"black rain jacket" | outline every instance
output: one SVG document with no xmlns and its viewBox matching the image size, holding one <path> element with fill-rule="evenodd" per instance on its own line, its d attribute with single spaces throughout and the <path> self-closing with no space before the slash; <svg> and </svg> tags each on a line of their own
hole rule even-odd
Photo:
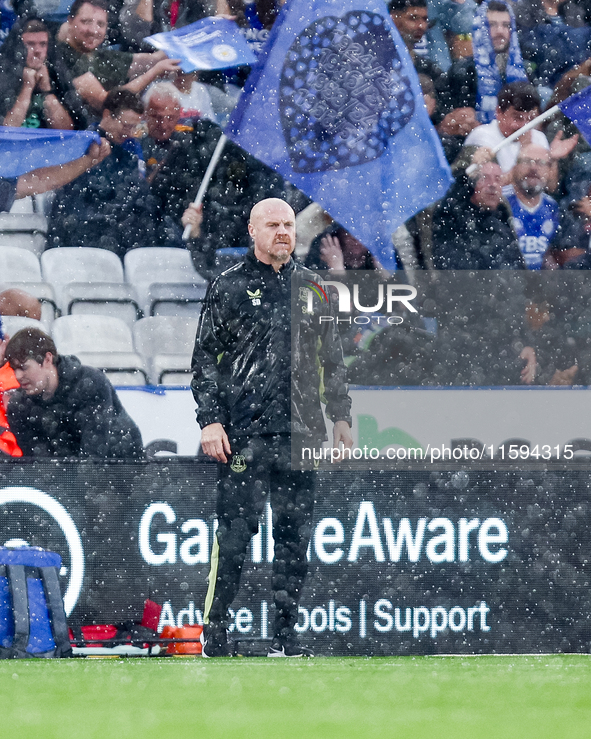
<svg viewBox="0 0 591 739">
<path fill-rule="evenodd" d="M 197 419 L 202 428 L 219 421 L 233 437 L 293 432 L 318 441 L 326 439 L 326 431 L 320 403 L 322 393 L 326 406 L 326 415 L 332 421 L 345 420 L 350 424 L 350 405 L 341 341 L 334 320 L 319 322 L 319 314 L 331 315 L 332 303 L 315 304 L 315 315 L 307 314 L 306 279 L 318 282 L 317 275 L 291 259 L 279 272 L 259 261 L 251 249 L 243 261 L 218 276 L 211 284 L 204 303 L 192 361 L 193 374 L 192 389 L 198 406 Z M 292 289 L 292 277 L 294 273 L 303 285 Z M 294 310 L 293 331 L 290 312 Z"/>
</svg>

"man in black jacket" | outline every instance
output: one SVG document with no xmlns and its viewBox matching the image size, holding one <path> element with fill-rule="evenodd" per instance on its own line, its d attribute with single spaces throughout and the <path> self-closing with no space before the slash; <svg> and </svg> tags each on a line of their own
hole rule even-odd
<svg viewBox="0 0 591 739">
<path fill-rule="evenodd" d="M 122 257 L 132 248 L 151 245 L 154 241 L 153 200 L 143 173 L 143 163 L 131 149 L 135 141 L 133 135 L 142 118 L 143 106 L 139 98 L 128 90 L 118 88 L 108 92 L 98 133 L 111 144 L 111 156 L 95 168 L 59 190 L 53 203 L 48 237 L 49 247 L 76 246 L 95 247 L 107 249 Z"/>
<path fill-rule="evenodd" d="M 284 198 L 287 193 L 286 186 L 281 176 L 228 139 L 204 197 L 203 208 L 203 220 L 199 235 L 192 238 L 187 246 L 191 252 L 194 266 L 199 273 L 210 279 L 234 263 L 236 250 L 244 251 L 244 232 L 247 227 L 249 214 L 254 204 L 266 198 Z M 197 184 L 203 176 L 222 133 L 217 125 L 205 119 L 194 121 L 193 132 L 193 145 L 196 156 L 194 170 L 195 189 L 191 194 L 193 200 L 198 188 Z M 185 206 L 189 205 L 189 199 L 185 200 Z"/>
<path fill-rule="evenodd" d="M 307 440 L 310 447 L 326 438 L 321 409 L 317 362 L 322 366 L 327 417 L 334 422 L 333 445 L 351 447 L 350 408 L 340 341 L 332 320 L 313 326 L 307 315 L 292 330 L 290 318 L 292 274 L 315 279 L 315 275 L 292 260 L 291 255 L 295 247 L 295 213 L 284 201 L 272 198 L 258 202 L 252 209 L 248 229 L 255 246 L 240 263 L 215 278 L 205 299 L 193 359 L 193 392 L 198 405 L 197 418 L 202 428 L 201 445 L 204 453 L 221 463 L 217 505 L 218 527 L 212 553 L 209 585 L 204 612 L 204 656 L 232 656 L 233 650 L 227 638 L 228 608 L 238 591 L 242 567 L 250 539 L 258 531 L 258 519 L 270 490 L 273 510 L 273 534 L 274 538 L 273 587 L 275 606 L 274 638 L 268 656 L 311 656 L 311 652 L 300 645 L 295 634 L 299 599 L 307 571 L 307 553 L 314 499 L 314 472 L 291 469 L 291 434 Z"/>
<path fill-rule="evenodd" d="M 433 218 L 433 261 L 436 269 L 467 269 L 474 270 L 497 269 L 525 269 L 525 265 L 511 221 L 512 217 L 510 209 L 502 195 L 502 174 L 500 166 L 494 161 L 479 165 L 473 176 L 469 177 L 462 173 L 456 178 L 456 182 L 447 197 L 438 205 Z"/>
<path fill-rule="evenodd" d="M 41 458 L 63 457 L 142 458 L 144 453 L 139 429 L 124 409 L 108 379 L 100 370 L 82 365 L 76 357 L 59 355 L 52 339 L 37 328 L 25 328 L 15 334 L 6 345 L 5 357 L 14 371 L 21 388 L 10 397 L 7 412 L 10 426 L 25 457 Z"/>
<path fill-rule="evenodd" d="M 61 129 L 86 128 L 82 107 L 77 99 L 77 95 L 65 66 L 50 53 L 51 49 L 49 31 L 46 25 L 38 19 L 30 19 L 23 22 L 21 28 L 14 28 L 0 52 L 0 117 L 4 126 Z"/>
</svg>

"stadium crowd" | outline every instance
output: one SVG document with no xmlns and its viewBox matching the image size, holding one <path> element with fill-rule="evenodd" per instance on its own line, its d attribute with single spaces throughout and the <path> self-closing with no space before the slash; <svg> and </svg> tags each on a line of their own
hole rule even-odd
<svg viewBox="0 0 591 739">
<path fill-rule="evenodd" d="M 368 337 L 344 335 L 346 351 L 354 356 L 350 377 L 390 384 L 586 384 L 589 325 L 581 293 L 574 307 L 563 300 L 559 281 L 548 276 L 591 268 L 591 148 L 561 113 L 494 154 L 492 149 L 533 118 L 591 82 L 591 1 L 562 0 L 389 0 L 388 9 L 418 73 L 425 104 L 456 180 L 443 200 L 418 213 L 391 236 L 402 280 L 426 285 L 421 319 Z M 145 43 L 144 38 L 215 14 L 235 19 L 255 51 L 262 47 L 282 0 L 75 0 L 69 7 L 38 0 L 13 0 L 13 11 L 2 5 L 3 42 L 0 48 L 0 120 L 3 126 L 97 131 L 103 141 L 59 178 L 32 174 L 1 183 L 1 208 L 8 211 L 14 199 L 52 189 L 43 202 L 49 222 L 46 249 L 85 245 L 107 250 L 121 258 L 137 247 L 163 246 L 189 250 L 196 271 L 208 280 L 245 254 L 248 217 L 254 204 L 267 197 L 285 198 L 297 214 L 299 257 L 314 270 L 382 269 L 376 257 L 315 203 L 232 142 L 227 142 L 200 207 L 191 205 L 224 126 L 248 75 L 248 67 L 184 74 L 178 62 Z M 466 308 L 452 308 L 445 295 L 453 290 L 436 276 L 447 270 L 520 271 L 510 288 L 517 321 L 495 296 L 507 278 L 500 277 L 487 305 L 474 320 L 472 334 L 465 321 Z M 482 348 L 482 339 L 493 327 L 495 339 Z M 185 226 L 191 227 L 188 243 L 181 238 Z"/>
</svg>

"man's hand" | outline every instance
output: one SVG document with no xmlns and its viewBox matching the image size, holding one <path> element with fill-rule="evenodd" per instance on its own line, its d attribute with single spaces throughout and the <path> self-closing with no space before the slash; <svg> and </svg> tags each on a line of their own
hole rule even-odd
<svg viewBox="0 0 591 739">
<path fill-rule="evenodd" d="M 330 269 L 341 271 L 345 270 L 344 256 L 338 239 L 334 236 L 329 234 L 321 239 L 320 254 L 322 260 L 327 266 Z"/>
<path fill-rule="evenodd" d="M 51 92 L 52 86 L 51 81 L 48 70 L 44 63 L 36 72 L 36 88 L 38 91 L 47 93 Z"/>
<path fill-rule="evenodd" d="M 197 206 L 192 202 L 183 213 L 181 220 L 183 227 L 191 226 L 189 238 L 194 239 L 199 238 L 201 231 L 201 227 L 203 219 L 203 204 Z"/>
<path fill-rule="evenodd" d="M 566 157 L 573 151 L 577 144 L 580 136 L 576 134 L 567 139 L 562 138 L 564 135 L 562 131 L 558 131 L 558 132 L 550 145 L 550 154 L 553 160 L 561 159 Z"/>
<path fill-rule="evenodd" d="M 548 384 L 555 386 L 572 386 L 574 382 L 574 378 L 578 371 L 578 365 L 573 365 L 565 370 L 556 370 Z"/>
<path fill-rule="evenodd" d="M 526 363 L 524 367 L 521 371 L 521 382 L 524 384 L 532 384 L 535 378 L 537 365 L 535 352 L 533 348 L 528 346 L 529 347 L 524 347 L 520 354 L 520 358 L 526 360 Z"/>
<path fill-rule="evenodd" d="M 587 222 L 591 221 L 591 197 L 586 196 L 575 202 L 573 210 Z"/>
<path fill-rule="evenodd" d="M 202 429 L 201 438 L 201 448 L 205 454 L 219 462 L 226 463 L 229 461 L 226 455 L 231 455 L 231 450 L 228 437 L 221 423 L 214 423 L 206 426 Z"/>
<path fill-rule="evenodd" d="M 333 433 L 333 449 L 340 449 L 341 442 L 345 448 L 351 449 L 353 445 L 353 440 L 349 424 L 346 421 L 343 420 L 334 422 Z M 340 457 L 331 457 L 335 461 L 340 461 Z"/>
<path fill-rule="evenodd" d="M 165 58 L 158 62 L 153 68 L 154 71 L 158 77 L 177 72 L 181 71 L 179 66 L 181 59 L 173 59 Z"/>
<path fill-rule="evenodd" d="M 95 142 L 92 143 L 89 148 L 86 155 L 89 159 L 89 168 L 94 167 L 105 159 L 111 152 L 111 147 L 109 143 L 106 139 L 100 138 L 100 145 Z"/>
<path fill-rule="evenodd" d="M 475 109 L 468 107 L 454 109 L 444 117 L 438 125 L 437 129 L 440 134 L 447 135 L 455 135 L 466 136 L 475 128 L 479 126 L 480 122 L 476 119 Z"/>
<path fill-rule="evenodd" d="M 23 85 L 28 87 L 34 90 L 37 80 L 37 71 L 34 69 L 25 66 L 22 73 Z"/>
</svg>

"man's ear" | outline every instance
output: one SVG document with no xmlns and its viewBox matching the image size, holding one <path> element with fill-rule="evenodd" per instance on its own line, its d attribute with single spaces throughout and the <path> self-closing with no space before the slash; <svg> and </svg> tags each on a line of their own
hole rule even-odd
<svg viewBox="0 0 591 739">
<path fill-rule="evenodd" d="M 53 355 L 51 352 L 47 352 L 45 355 L 42 365 L 44 367 L 46 367 L 53 366 L 54 362 L 53 361 Z"/>
</svg>

